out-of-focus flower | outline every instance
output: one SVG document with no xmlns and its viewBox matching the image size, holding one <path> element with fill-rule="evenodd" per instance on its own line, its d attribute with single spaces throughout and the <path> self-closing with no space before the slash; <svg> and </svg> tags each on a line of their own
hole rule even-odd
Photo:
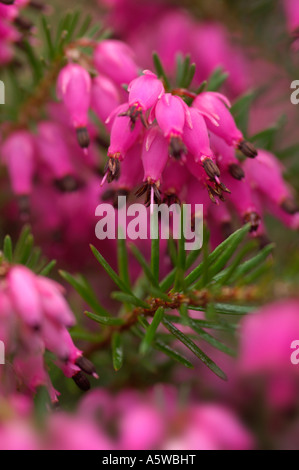
<svg viewBox="0 0 299 470">
<path fill-rule="evenodd" d="M 102 390 L 95 390 L 89 393 L 82 401 L 78 412 L 95 420 L 97 415 L 102 417 L 100 422 L 109 429 L 109 423 L 113 422 L 116 427 L 116 448 L 123 450 L 149 450 L 153 449 L 172 450 L 198 450 L 251 449 L 254 445 L 252 437 L 231 411 L 219 405 L 209 404 L 199 404 L 192 401 L 184 406 L 179 405 L 177 393 L 173 388 L 160 386 L 159 393 L 163 403 L 156 402 L 155 388 L 143 394 L 133 391 L 125 391 L 113 397 Z"/>
<path fill-rule="evenodd" d="M 44 416 L 43 427 L 38 426 L 34 414 L 32 403 L 28 397 L 20 394 L 15 394 L 6 399 L 0 398 L 0 450 L 113 450 L 113 446 L 109 436 L 104 434 L 99 427 L 94 424 L 91 419 L 87 419 L 83 416 L 78 416 L 60 412 L 52 412 Z"/>
<path fill-rule="evenodd" d="M 84 68 L 77 64 L 69 64 L 62 69 L 58 77 L 57 90 L 58 97 L 62 99 L 69 113 L 72 124 L 75 127 L 79 144 L 83 148 L 89 147 L 89 137 L 87 129 L 88 115 L 88 111 L 90 106 L 91 92 L 91 79 L 89 73 Z"/>
<path fill-rule="evenodd" d="M 242 320 L 240 334 L 240 345 L 239 372 L 242 377 L 249 377 L 252 385 L 255 381 L 256 385 L 261 380 L 265 383 L 266 387 L 267 402 L 276 410 L 292 407 L 297 400 L 299 383 L 298 366 L 292 364 L 291 359 L 292 350 L 291 348 L 292 342 L 299 339 L 299 304 L 297 300 L 286 300 L 267 305 L 255 313 L 248 316 Z"/>
<path fill-rule="evenodd" d="M 13 60 L 14 56 L 14 45 L 21 40 L 25 29 L 27 34 L 32 30 L 33 24 L 26 18 L 22 16 L 22 11 L 28 6 L 32 6 L 34 9 L 37 5 L 37 2 L 31 2 L 28 0 L 2 0 L 0 3 L 0 67 L 7 64 Z M 40 9 L 44 9 L 44 7 L 41 3 Z"/>
<path fill-rule="evenodd" d="M 37 276 L 25 266 L 17 265 L 9 265 L 4 262 L 2 266 L 2 276 L 0 286 L 0 301 L 1 305 L 0 324 L 0 339 L 4 342 L 7 356 L 11 362 L 18 387 L 26 392 L 34 393 L 39 386 L 43 385 L 49 387 L 49 392 L 53 401 L 57 400 L 57 393 L 52 386 L 44 361 L 45 349 L 56 355 L 57 363 L 67 377 L 72 377 L 79 386 L 83 383 L 82 370 L 92 375 L 97 376 L 91 363 L 82 357 L 82 352 L 75 347 L 68 331 L 70 327 L 74 325 L 75 321 L 73 314 L 63 296 L 63 288 L 55 282 L 42 276 Z M 3 375 L 7 372 L 5 367 L 1 371 L 2 383 L 5 383 Z"/>
<path fill-rule="evenodd" d="M 8 169 L 13 191 L 18 196 L 27 196 L 31 193 L 32 187 L 32 182 L 34 170 L 34 159 L 35 155 L 33 139 L 31 135 L 28 131 L 19 131 L 12 134 L 3 144 L 1 150 L 2 157 Z"/>
<path fill-rule="evenodd" d="M 299 13 L 298 2 L 295 0 L 281 0 L 283 1 L 283 5 L 285 12 L 288 30 L 292 35 L 296 35 L 298 34 L 299 22 Z"/>
<path fill-rule="evenodd" d="M 96 68 L 100 74 L 104 74 L 120 86 L 123 84 L 129 84 L 132 80 L 138 76 L 138 71 L 139 69 L 136 63 L 133 50 L 126 44 L 120 41 L 114 40 L 104 40 L 99 43 L 95 51 L 94 60 Z"/>
<path fill-rule="evenodd" d="M 243 93 L 250 86 L 249 71 L 249 61 L 243 51 L 237 44 L 236 38 L 232 38 L 229 31 L 220 23 L 211 21 L 196 21 L 186 10 L 169 6 L 168 2 L 150 2 L 146 1 L 141 3 L 137 0 L 124 0 L 116 1 L 100 0 L 99 3 L 108 6 L 108 14 L 106 20 L 107 25 L 113 28 L 121 38 L 133 47 L 139 62 L 145 68 L 151 67 L 151 55 L 153 50 L 157 51 L 162 60 L 168 74 L 173 75 L 175 71 L 177 54 L 190 54 L 191 60 L 197 64 L 197 69 L 195 78 L 198 84 L 207 79 L 217 67 L 222 66 L 224 70 L 229 72 L 229 77 L 227 83 L 229 92 L 234 96 Z"/>
</svg>

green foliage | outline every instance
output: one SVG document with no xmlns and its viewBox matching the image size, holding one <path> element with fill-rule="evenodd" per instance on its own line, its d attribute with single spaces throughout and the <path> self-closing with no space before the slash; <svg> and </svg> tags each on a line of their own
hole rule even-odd
<svg viewBox="0 0 299 470">
<path fill-rule="evenodd" d="M 0 262 L 4 262 L 12 264 L 20 264 L 24 265 L 38 274 L 44 276 L 48 276 L 56 264 L 55 259 L 49 262 L 46 258 L 42 256 L 40 248 L 34 246 L 34 240 L 30 226 L 24 226 L 14 247 L 11 237 L 9 235 L 5 236 L 2 249 Z"/>
<path fill-rule="evenodd" d="M 225 332 L 232 342 L 236 327 L 235 319 L 249 313 L 255 308 L 255 304 L 246 300 L 234 303 L 225 301 L 225 293 L 227 289 L 240 289 L 244 288 L 244 277 L 264 266 L 274 246 L 268 246 L 250 259 L 246 259 L 249 253 L 256 250 L 255 242 L 244 242 L 250 227 L 246 225 L 234 233 L 213 251 L 209 254 L 207 242 L 200 251 L 187 253 L 184 248 L 184 238 L 172 243 L 174 268 L 170 273 L 159 282 L 160 275 L 159 264 L 159 239 L 152 241 L 150 260 L 146 260 L 135 245 L 129 244 L 129 248 L 124 240 L 119 241 L 118 256 L 119 273 L 115 272 L 105 259 L 93 245 L 91 249 L 96 259 L 119 290 L 112 293 L 112 297 L 122 304 L 118 316 L 111 315 L 96 301 L 93 291 L 78 279 L 62 271 L 62 276 L 73 286 L 94 311 L 85 313 L 91 319 L 98 323 L 101 331 L 98 347 L 111 343 L 113 369 L 120 370 L 127 352 L 124 338 L 131 335 L 140 339 L 140 358 L 152 355 L 156 349 L 174 361 L 192 368 L 190 360 L 181 353 L 179 343 L 223 380 L 226 374 L 203 351 L 197 343 L 207 343 L 213 348 L 231 356 L 235 355 L 234 348 L 218 339 L 217 332 Z M 133 286 L 128 276 L 130 252 L 134 255 L 142 270 L 140 277 Z M 196 312 L 203 312 L 198 319 Z M 208 233 L 203 237 L 208 241 Z M 201 255 L 201 262 L 196 261 Z M 242 282 L 243 287 L 237 287 Z"/>
</svg>

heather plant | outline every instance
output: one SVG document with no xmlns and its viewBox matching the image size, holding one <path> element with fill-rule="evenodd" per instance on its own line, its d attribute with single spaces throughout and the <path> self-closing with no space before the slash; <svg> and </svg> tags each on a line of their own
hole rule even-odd
<svg viewBox="0 0 299 470">
<path fill-rule="evenodd" d="M 117 0 L 94 1 L 87 7 L 70 5 L 70 11 L 57 11 L 55 0 L 45 6 L 30 0 L 0 1 L 0 77 L 5 87 L 5 104 L 0 106 L 1 213 L 0 294 L 0 343 L 4 350 L 4 361 L 0 361 L 0 448 L 9 449 L 165 450 L 283 448 L 295 445 L 297 413 L 299 379 L 297 371 L 298 263 L 297 233 L 299 228 L 297 143 L 292 135 L 297 117 L 295 105 L 286 118 L 284 106 L 268 104 L 269 94 L 285 88 L 289 104 L 291 92 L 289 80 L 296 68 L 299 8 L 295 1 L 233 2 L 229 0 L 194 2 Z M 203 242 L 191 250 L 184 227 L 186 209 L 191 219 L 191 235 Z M 250 40 L 247 27 L 261 19 L 266 23 L 257 46 L 257 34 Z M 126 232 L 141 206 L 145 215 L 135 219 L 136 239 L 127 239 Z M 174 231 L 175 206 L 180 207 L 179 238 Z M 277 47 L 277 54 L 268 55 L 269 30 Z M 156 217 L 159 210 L 168 214 L 167 238 L 163 236 L 164 217 Z M 98 236 L 97 224 L 105 212 L 100 226 L 107 228 Z M 285 15 L 284 31 L 279 25 L 280 14 Z M 116 227 L 115 210 L 122 224 Z M 275 83 L 278 72 L 282 82 Z"/>
</svg>

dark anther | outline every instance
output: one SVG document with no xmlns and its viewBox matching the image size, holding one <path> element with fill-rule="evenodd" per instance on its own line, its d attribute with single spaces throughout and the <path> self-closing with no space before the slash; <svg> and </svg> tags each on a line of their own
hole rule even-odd
<svg viewBox="0 0 299 470">
<path fill-rule="evenodd" d="M 219 188 L 224 192 L 225 192 L 229 194 L 231 194 L 231 191 L 227 188 L 223 182 L 222 181 L 219 185 Z"/>
<path fill-rule="evenodd" d="M 28 196 L 27 195 L 23 195 L 18 198 L 19 213 L 21 218 L 24 222 L 29 220 L 30 214 L 30 201 Z"/>
<path fill-rule="evenodd" d="M 127 198 L 129 196 L 130 192 L 125 188 L 120 188 L 117 190 L 115 190 L 114 198 L 112 203 L 114 208 L 117 209 L 119 208 L 119 203 L 118 198 L 122 196 L 123 196 Z M 121 205 L 121 208 L 124 204 L 125 205 L 125 203 Z"/>
<path fill-rule="evenodd" d="M 239 143 L 239 149 L 246 157 L 251 158 L 255 158 L 258 154 L 257 150 L 256 149 L 253 144 L 247 141 L 244 140 Z"/>
<path fill-rule="evenodd" d="M 258 237 L 259 245 L 260 250 L 261 250 L 267 246 L 271 244 L 271 240 L 265 235 L 261 235 Z"/>
<path fill-rule="evenodd" d="M 90 141 L 90 137 L 88 131 L 86 127 L 80 127 L 82 128 L 77 128 L 76 131 L 78 144 L 79 144 L 81 148 L 85 148 L 89 147 Z"/>
<path fill-rule="evenodd" d="M 107 179 L 108 183 L 111 183 L 113 181 L 118 179 L 120 175 L 120 163 L 118 159 L 110 157 L 105 167 L 105 171 L 104 169 L 105 174 L 107 174 Z"/>
<path fill-rule="evenodd" d="M 34 26 L 32 22 L 27 19 L 26 19 L 22 17 L 16 17 L 14 21 L 15 25 L 22 31 L 26 32 L 30 31 L 33 27 Z"/>
<path fill-rule="evenodd" d="M 162 201 L 161 196 L 161 194 L 155 183 L 146 182 L 136 191 L 135 196 L 140 197 L 145 194 L 145 201 L 144 203 L 147 208 L 151 203 L 151 191 L 153 188 L 154 194 L 154 203 L 160 205 Z"/>
<path fill-rule="evenodd" d="M 72 378 L 76 384 L 81 390 L 86 392 L 86 391 L 90 390 L 90 383 L 86 376 L 82 373 L 84 372 L 79 371 L 79 372 L 72 377 Z"/>
<path fill-rule="evenodd" d="M 246 214 L 244 218 L 244 220 L 245 224 L 250 223 L 251 226 L 250 231 L 251 232 L 256 232 L 259 227 L 261 220 L 260 216 L 256 213 L 255 212 L 251 212 L 247 214 Z"/>
<path fill-rule="evenodd" d="M 211 201 L 215 204 L 217 204 L 217 199 L 216 201 L 215 195 L 218 196 L 218 194 L 216 194 L 212 187 L 208 186 L 207 187 L 208 193 Z"/>
<path fill-rule="evenodd" d="M 90 375 L 97 378 L 98 377 L 94 364 L 89 360 L 82 356 L 78 358 L 75 363 L 80 369 L 89 375 Z"/>
<path fill-rule="evenodd" d="M 11 5 L 14 4 L 15 0 L 0 0 L 0 3 L 7 5 Z"/>
<path fill-rule="evenodd" d="M 170 141 L 169 150 L 170 155 L 173 157 L 177 160 L 181 158 L 182 158 L 183 155 L 186 155 L 187 151 L 187 150 L 185 146 L 180 137 L 176 136 L 172 137 L 171 137 Z"/>
<path fill-rule="evenodd" d="M 96 143 L 102 148 L 107 149 L 109 146 L 109 139 L 105 139 L 107 138 L 101 136 L 97 136 L 96 139 Z"/>
<path fill-rule="evenodd" d="M 33 9 L 41 11 L 45 11 L 47 10 L 47 6 L 43 4 L 43 3 L 36 0 L 30 0 L 29 5 L 32 9 Z"/>
<path fill-rule="evenodd" d="M 144 117 L 142 109 L 138 104 L 134 104 L 125 112 L 120 114 L 119 116 L 122 117 L 129 117 L 131 121 L 131 130 L 134 130 L 137 120 L 140 119 L 145 128 L 146 126 L 147 128 L 147 124 Z"/>
<path fill-rule="evenodd" d="M 245 175 L 244 171 L 240 165 L 236 164 L 230 164 L 228 170 L 229 168 L 229 174 L 230 172 L 231 176 L 237 180 L 242 180 L 245 176 Z"/>
<path fill-rule="evenodd" d="M 281 204 L 281 208 L 287 213 L 293 215 L 298 212 L 299 212 L 299 208 L 297 204 L 290 198 L 285 198 Z"/>
<path fill-rule="evenodd" d="M 219 177 L 220 175 L 220 171 L 218 167 L 211 159 L 207 158 L 203 161 L 203 167 L 207 175 L 213 180 L 216 178 L 214 177 Z"/>
<path fill-rule="evenodd" d="M 223 222 L 221 226 L 221 231 L 225 239 L 229 237 L 234 231 L 233 227 L 231 223 L 232 222 Z"/>
<path fill-rule="evenodd" d="M 83 183 L 79 181 L 71 175 L 66 175 L 66 176 L 60 179 L 56 179 L 54 182 L 56 188 L 60 191 L 64 193 L 69 192 L 74 192 L 82 188 L 83 184 Z"/>
<path fill-rule="evenodd" d="M 101 196 L 101 200 L 104 201 L 108 201 L 112 199 L 114 199 L 116 191 L 114 190 L 116 189 L 110 189 L 110 188 L 106 190 Z"/>
<path fill-rule="evenodd" d="M 164 194 L 163 199 L 163 203 L 170 207 L 171 206 L 174 204 L 181 204 L 179 197 L 174 193 L 170 193 L 168 194 Z"/>
</svg>

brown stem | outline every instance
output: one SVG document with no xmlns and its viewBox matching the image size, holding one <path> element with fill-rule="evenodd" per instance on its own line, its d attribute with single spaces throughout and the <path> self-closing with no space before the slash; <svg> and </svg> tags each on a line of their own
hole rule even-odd
<svg viewBox="0 0 299 470">
<path fill-rule="evenodd" d="M 208 303 L 212 301 L 221 302 L 226 302 L 234 300 L 248 302 L 256 301 L 261 298 L 262 293 L 254 286 L 250 286 L 246 287 L 225 287 L 217 294 L 212 295 L 209 291 L 205 289 L 193 292 L 188 296 L 181 294 L 169 294 L 169 302 L 159 298 L 152 298 L 147 301 L 149 308 L 146 309 L 138 307 L 127 314 L 122 325 L 114 326 L 110 326 L 106 328 L 104 336 L 101 341 L 91 345 L 85 350 L 84 355 L 85 357 L 89 357 L 95 352 L 103 349 L 110 344 L 113 333 L 118 332 L 120 333 L 128 330 L 138 322 L 139 317 L 143 316 L 148 317 L 153 317 L 159 307 L 163 307 L 166 310 L 177 310 L 184 304 L 197 307 L 206 307 Z"/>
</svg>

